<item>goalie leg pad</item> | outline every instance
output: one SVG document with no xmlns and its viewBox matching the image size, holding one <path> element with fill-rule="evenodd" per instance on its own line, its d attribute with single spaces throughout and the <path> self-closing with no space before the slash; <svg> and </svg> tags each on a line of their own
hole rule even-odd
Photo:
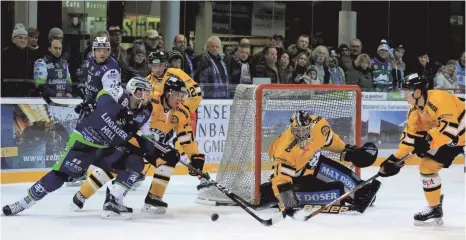
<svg viewBox="0 0 466 240">
<path fill-rule="evenodd" d="M 277 186 L 279 194 L 277 195 L 276 195 L 278 202 L 279 207 L 281 212 L 286 212 L 293 209 L 298 207 L 299 206 L 297 198 L 292 189 L 292 184 L 288 182 L 289 183 L 284 183 Z"/>
<path fill-rule="evenodd" d="M 361 213 L 365 213 L 364 212 L 370 205 L 374 200 L 377 193 L 381 185 L 381 182 L 377 180 L 373 180 L 371 183 L 365 186 L 356 192 L 354 197 L 353 204 L 351 208 Z"/>
<path fill-rule="evenodd" d="M 339 163 L 326 157 L 321 156 L 314 172 L 314 176 L 319 180 L 328 183 L 336 181 L 338 182 L 342 182 L 344 186 L 345 192 L 349 191 L 356 187 L 361 180 L 361 178 L 354 172 L 350 169 Z M 353 194 L 349 196 L 353 198 Z"/>
</svg>

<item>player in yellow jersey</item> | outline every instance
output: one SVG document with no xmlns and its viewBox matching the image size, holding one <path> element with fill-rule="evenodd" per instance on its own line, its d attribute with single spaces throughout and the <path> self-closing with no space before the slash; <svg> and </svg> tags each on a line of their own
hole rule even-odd
<svg viewBox="0 0 466 240">
<path fill-rule="evenodd" d="M 199 152 L 192 128 L 191 121 L 188 109 L 182 104 L 188 97 L 189 92 L 182 80 L 174 76 L 170 76 L 165 82 L 162 95 L 158 97 L 152 98 L 152 112 L 150 120 L 149 129 L 151 133 L 148 137 L 167 148 L 171 149 L 168 142 L 176 132 L 179 144 L 190 160 L 191 165 L 197 169 L 202 170 L 204 165 L 205 155 Z M 152 166 L 156 167 L 150 190 L 146 197 L 144 206 L 142 211 L 156 213 L 164 213 L 167 205 L 162 199 L 171 176 L 181 156 L 165 158 L 163 156 L 159 158 L 151 158 L 151 154 L 147 154 L 145 158 Z M 104 171 L 100 169 L 96 169 L 90 176 L 73 198 L 73 202 L 76 209 L 81 209 L 85 201 L 101 187 L 113 178 L 112 174 Z M 144 149 L 151 149 L 151 146 L 138 146 Z M 190 172 L 194 177 L 196 173 Z"/>
<path fill-rule="evenodd" d="M 407 122 L 401 137 L 399 147 L 395 154 L 388 157 L 381 165 L 379 174 L 384 177 L 396 175 L 405 164 L 396 165 L 397 161 L 413 151 L 422 161 L 419 167 L 422 182 L 425 196 L 428 206 L 425 211 L 414 214 L 414 225 L 420 225 L 443 224 L 443 212 L 442 207 L 441 180 L 438 172 L 443 168 L 448 168 L 452 163 L 455 157 L 464 152 L 465 140 L 464 134 L 465 130 L 465 104 L 464 99 L 457 96 L 441 90 L 428 90 L 428 79 L 415 73 L 407 76 L 402 84 L 401 93 L 411 106 L 407 115 Z"/>
<path fill-rule="evenodd" d="M 338 135 L 331 128 L 326 119 L 315 115 L 311 115 L 305 111 L 296 111 L 290 120 L 291 124 L 278 138 L 273 141 L 269 149 L 269 155 L 273 162 L 273 172 L 269 182 L 261 186 L 261 206 L 277 203 L 281 212 L 290 216 L 301 206 L 311 204 L 324 205 L 336 199 L 347 190 L 351 190 L 363 181 L 350 169 L 338 162 L 330 159 L 319 153 L 321 149 L 341 154 L 341 160 L 351 162 L 358 167 L 366 167 L 372 165 L 377 157 L 378 151 L 374 144 L 368 142 L 361 148 L 344 143 Z M 380 182 L 374 180 L 372 183 L 356 192 L 348 203 L 352 203 L 348 209 L 364 212 L 373 200 L 380 186 Z"/>
</svg>

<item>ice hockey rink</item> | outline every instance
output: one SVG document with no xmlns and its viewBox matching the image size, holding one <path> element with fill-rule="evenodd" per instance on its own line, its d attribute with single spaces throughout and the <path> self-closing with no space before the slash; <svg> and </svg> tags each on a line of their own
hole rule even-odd
<svg viewBox="0 0 466 240">
<path fill-rule="evenodd" d="M 24 240 L 61 239 L 66 240 L 107 239 L 148 239 L 163 240 L 172 239 L 176 240 L 189 239 L 217 240 L 232 239 L 240 240 L 253 239 L 257 240 L 278 239 L 356 239 L 360 240 L 371 239 L 417 239 L 421 240 L 440 239 L 444 240 L 465 239 L 465 177 L 463 165 L 455 165 L 441 171 L 442 183 L 442 190 L 445 195 L 444 202 L 444 225 L 435 227 L 413 227 L 413 214 L 426 206 L 417 166 L 405 166 L 398 176 L 381 180 L 382 184 L 374 206 L 370 208 L 362 215 L 344 215 L 320 214 L 306 222 L 294 221 L 288 218 L 270 227 L 263 226 L 238 207 L 215 207 L 196 204 L 197 188 L 198 179 L 188 176 L 173 176 L 164 199 L 170 205 L 165 215 L 145 217 L 140 211 L 147 190 L 150 184 L 151 178 L 147 178 L 144 184 L 136 190 L 129 193 L 125 201 L 126 205 L 134 208 L 135 212 L 131 220 L 105 220 L 100 218 L 100 212 L 105 196 L 105 191 L 101 190 L 91 199 L 86 202 L 85 210 L 73 213 L 68 207 L 72 197 L 78 188 L 63 187 L 45 198 L 30 209 L 11 217 L 1 216 L 1 240 Z M 7 184 L 1 186 L 1 205 L 13 202 L 24 196 L 31 183 L 24 184 Z M 379 168 L 372 167 L 362 171 L 363 179 L 374 175 Z M 275 208 L 259 212 L 263 218 L 272 216 Z M 221 216 L 216 222 L 211 222 L 210 215 L 216 212 Z"/>
</svg>

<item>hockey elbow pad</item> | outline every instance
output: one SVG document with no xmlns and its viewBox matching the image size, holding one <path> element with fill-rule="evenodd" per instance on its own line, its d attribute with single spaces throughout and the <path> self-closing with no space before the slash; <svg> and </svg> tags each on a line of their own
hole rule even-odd
<svg viewBox="0 0 466 240">
<path fill-rule="evenodd" d="M 202 172 L 203 171 L 203 167 L 205 162 L 205 155 L 200 153 L 201 154 L 193 154 L 191 157 L 191 166 L 196 169 Z M 198 175 L 195 171 L 191 171 L 190 169 L 189 174 L 192 176 L 196 176 Z"/>
</svg>

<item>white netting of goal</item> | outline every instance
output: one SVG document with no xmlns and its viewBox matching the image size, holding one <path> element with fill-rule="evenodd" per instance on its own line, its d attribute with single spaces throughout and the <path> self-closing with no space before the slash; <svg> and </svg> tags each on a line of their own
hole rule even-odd
<svg viewBox="0 0 466 240">
<path fill-rule="evenodd" d="M 268 180 L 271 174 L 271 163 L 267 151 L 271 142 L 283 132 L 285 128 L 289 126 L 292 113 L 299 110 L 305 110 L 313 114 L 326 118 L 332 128 L 342 139 L 347 144 L 359 144 L 357 130 L 361 123 L 357 116 L 360 112 L 360 104 L 357 100 L 360 96 L 359 88 L 346 85 L 339 87 L 335 85 L 278 85 L 274 84 L 256 85 L 245 85 L 239 84 L 236 89 L 234 100 L 230 108 L 230 117 L 225 149 L 219 165 L 216 181 L 251 203 L 257 202 L 258 198 L 256 179 L 260 179 L 260 185 Z M 214 187 L 201 189 L 196 202 L 202 204 L 217 205 L 232 204 L 233 202 L 221 192 Z M 339 154 L 332 153 L 327 151 L 321 151 L 322 154 L 339 162 Z M 256 159 L 261 162 L 260 169 L 256 169 Z M 256 155 L 256 151 L 260 151 L 260 160 Z M 256 134 L 261 137 L 256 139 Z M 262 115 L 257 117 L 256 113 Z"/>
</svg>

